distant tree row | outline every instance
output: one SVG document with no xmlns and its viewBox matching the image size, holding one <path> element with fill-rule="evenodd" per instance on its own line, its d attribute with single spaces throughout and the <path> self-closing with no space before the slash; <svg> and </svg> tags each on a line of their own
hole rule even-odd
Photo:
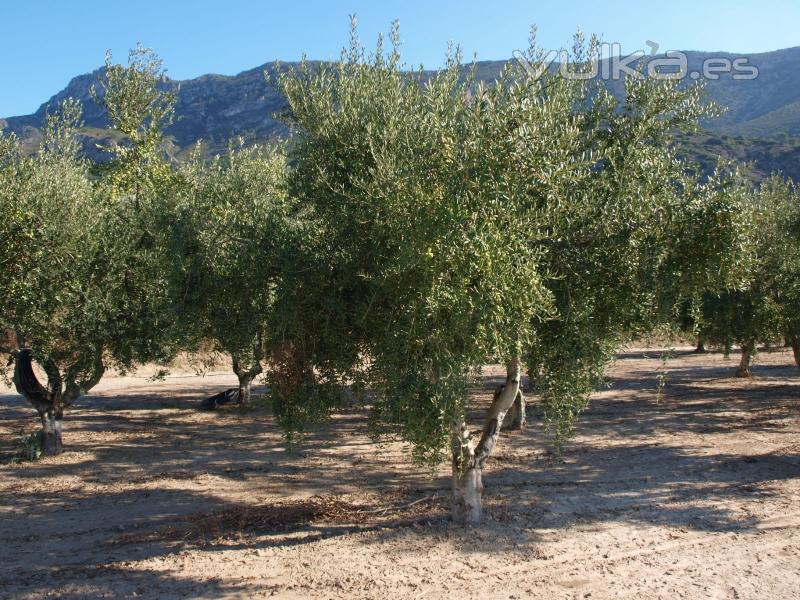
<svg viewBox="0 0 800 600">
<path fill-rule="evenodd" d="M 630 79 L 622 103 L 591 80 L 565 78 L 544 68 L 536 78 L 510 63 L 491 87 L 464 76 L 457 51 L 449 54 L 446 68 L 432 77 L 402 68 L 396 30 L 369 55 L 355 37 L 337 64 L 306 65 L 283 73 L 278 82 L 288 102 L 293 135 L 287 146 L 232 148 L 226 156 L 205 160 L 199 150 L 186 164 L 170 165 L 158 150 L 175 99 L 161 90 L 162 64 L 146 49 L 133 50 L 127 67 L 109 63 L 96 97 L 123 138 L 108 166 L 92 171 L 80 156 L 73 135 L 80 119 L 77 102 L 69 101 L 49 119 L 38 153 L 26 157 L 14 136 L 0 137 L 0 200 L 1 222 L 0 326 L 16 335 L 14 381 L 40 413 L 46 453 L 60 452 L 63 410 L 98 382 L 108 367 L 127 369 L 147 360 L 160 362 L 209 340 L 231 355 L 243 403 L 255 378 L 265 372 L 276 418 L 291 437 L 323 418 L 343 399 L 343 388 L 365 394 L 375 434 L 398 434 L 412 445 L 414 459 L 430 464 L 453 462 L 453 518 L 467 522 L 481 519 L 482 472 L 510 411 L 517 426 L 525 419 L 521 385 L 526 370 L 538 393 L 546 425 L 558 438 L 568 434 L 607 365 L 623 343 L 679 316 L 710 343 L 739 343 L 747 350 L 779 333 L 798 344 L 800 224 L 795 190 L 777 178 L 753 193 L 724 164 L 712 178 L 703 178 L 673 150 L 675 132 L 690 130 L 717 110 L 703 103 L 701 90 L 672 80 Z M 480 367 L 496 360 L 507 365 L 507 383 L 497 392 L 478 432 L 467 423 L 470 382 Z M 570 67 L 579 72 L 597 57 L 598 42 L 577 36 Z M 526 58 L 534 67 L 544 60 L 533 39 Z M 34 359 L 48 379 L 40 385 L 31 368 Z"/>
<path fill-rule="evenodd" d="M 752 360 L 759 343 L 774 345 L 786 345 L 792 348 L 796 364 L 800 366 L 800 268 L 800 194 L 794 184 L 777 176 L 773 176 L 754 191 L 742 190 L 742 209 L 746 217 L 746 233 L 750 239 L 749 249 L 750 259 L 744 280 L 736 287 L 706 290 L 687 300 L 681 308 L 681 322 L 685 330 L 691 331 L 698 337 L 698 350 L 703 351 L 707 344 L 722 347 L 728 354 L 735 343 L 741 350 L 741 359 L 735 374 L 740 377 L 750 377 Z"/>
</svg>

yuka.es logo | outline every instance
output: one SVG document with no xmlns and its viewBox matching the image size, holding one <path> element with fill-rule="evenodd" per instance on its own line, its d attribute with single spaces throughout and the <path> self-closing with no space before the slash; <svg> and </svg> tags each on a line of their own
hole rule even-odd
<svg viewBox="0 0 800 600">
<path fill-rule="evenodd" d="M 668 51 L 662 54 L 658 54 L 660 47 L 658 43 L 648 40 L 646 44 L 649 51 L 639 50 L 627 55 L 623 55 L 621 43 L 599 43 L 598 59 L 577 66 L 570 61 L 569 53 L 565 50 L 553 50 L 543 53 L 540 60 L 533 62 L 528 59 L 524 53 L 518 50 L 513 53 L 514 58 L 530 76 L 538 78 L 546 72 L 555 68 L 564 77 L 570 79 L 587 80 L 599 78 L 605 80 L 620 80 L 629 77 L 640 79 L 647 77 L 655 79 L 666 79 L 717 80 L 723 77 L 729 77 L 734 80 L 755 80 L 759 75 L 759 68 L 751 63 L 748 57 L 712 56 L 704 59 L 701 64 L 694 69 L 690 70 L 688 54 L 680 51 Z"/>
</svg>

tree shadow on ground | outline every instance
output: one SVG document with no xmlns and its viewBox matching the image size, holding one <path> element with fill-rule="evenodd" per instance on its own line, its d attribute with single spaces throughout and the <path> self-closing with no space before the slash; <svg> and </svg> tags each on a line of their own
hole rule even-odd
<svg viewBox="0 0 800 600">
<path fill-rule="evenodd" d="M 655 375 L 662 361 L 652 360 L 652 369 L 623 365 L 609 378 L 610 390 L 596 396 L 578 423 L 578 436 L 566 444 L 559 455 L 547 443 L 535 418 L 527 431 L 505 433 L 505 445 L 484 476 L 486 496 L 500 518 L 524 524 L 531 531 L 615 522 L 670 526 L 708 532 L 747 532 L 760 523 L 747 509 L 777 495 L 782 481 L 800 478 L 800 445 L 797 441 L 800 391 L 800 377 L 794 365 L 759 364 L 754 380 L 738 380 L 720 375 L 724 367 L 694 364 L 690 353 L 669 362 L 667 383 L 659 397 Z M 749 436 L 754 442 L 752 454 L 736 443 Z M 773 446 L 765 446 L 759 440 L 768 434 Z M 535 396 L 531 405 L 536 415 Z M 736 449 L 726 454 L 725 446 Z M 630 358 L 642 360 L 635 352 Z"/>
<path fill-rule="evenodd" d="M 617 522 L 678 527 L 703 532 L 749 532 L 760 522 L 745 508 L 772 498 L 780 481 L 800 478 L 800 446 L 796 441 L 798 373 L 779 365 L 762 365 L 755 381 L 718 384 L 718 365 L 689 364 L 689 356 L 671 361 L 664 397 L 657 403 L 652 377 L 661 361 L 653 361 L 653 370 L 636 367 L 611 377 L 612 389 L 596 397 L 578 425 L 579 435 L 556 454 L 535 418 L 525 432 L 503 432 L 500 451 L 491 459 L 485 477 L 488 523 L 466 531 L 445 523 L 449 482 L 444 469 L 431 478 L 409 465 L 403 448 L 376 445 L 364 435 L 364 411 L 335 416 L 331 424 L 308 438 L 299 454 L 287 454 L 280 430 L 266 413 L 199 413 L 187 398 L 198 398 L 192 389 L 154 400 L 152 393 L 91 396 L 70 417 L 69 431 L 76 433 L 65 459 L 4 469 L 20 486 L 0 498 L 4 528 L 0 538 L 4 556 L 11 557 L 0 570 L 0 585 L 19 571 L 30 577 L 30 590 L 45 590 L 41 577 L 73 581 L 100 563 L 104 581 L 145 585 L 151 577 L 169 593 L 180 577 L 120 565 L 159 557 L 197 547 L 207 552 L 292 546 L 359 531 L 373 532 L 372 544 L 397 534 L 398 529 L 421 526 L 468 537 L 477 530 L 491 535 L 496 548 L 512 547 L 522 539 L 535 544 L 540 531 Z M 158 533 L 168 526 L 266 507 L 272 502 L 298 502 L 320 492 L 334 496 L 357 491 L 367 497 L 366 518 L 315 522 L 303 515 L 279 526 L 231 526 L 204 538 L 179 539 Z M 771 434 L 786 445 L 753 454 L 720 450 L 729 436 Z M 493 390 L 504 379 L 496 374 L 483 377 L 473 421 L 478 424 Z M 0 424 L 31 410 L 18 398 L 1 398 Z M 226 485 L 251 485 L 252 498 L 231 500 Z M 180 590 L 207 584 L 206 594 L 224 593 L 223 584 L 184 582 Z M 405 515 L 401 506 L 435 494 L 439 500 L 419 504 L 417 509 Z M 60 489 L 47 486 L 45 482 L 59 476 L 71 484 Z M 79 550 L 65 551 L 65 540 L 79 540 Z M 137 543 L 122 543 L 131 536 L 144 535 Z M 466 552 L 483 546 L 459 545 Z"/>
<path fill-rule="evenodd" d="M 410 527 L 431 519 L 429 507 L 420 503 L 409 507 L 408 495 L 386 494 L 385 506 L 363 503 L 357 504 L 331 496 L 322 499 L 323 505 L 335 505 L 332 511 L 316 511 L 308 508 L 317 498 L 295 498 L 287 500 L 252 502 L 227 500 L 205 491 L 165 489 L 119 491 L 93 494 L 90 500 L 79 489 L 60 493 L 57 498 L 31 494 L 39 500 L 28 505 L 1 506 L 4 526 L 0 539 L 5 559 L 0 569 L 0 588 L 23 590 L 27 597 L 45 596 L 57 588 L 61 598 L 100 597 L 112 591 L 127 597 L 134 591 L 147 597 L 207 595 L 213 598 L 235 590 L 245 594 L 249 589 L 247 581 L 235 583 L 194 578 L 159 569 L 169 555 L 184 554 L 188 551 L 209 554 L 241 550 L 251 551 L 307 544 L 356 532 L 382 532 Z M 258 582 L 259 590 L 270 587 Z"/>
<path fill-rule="evenodd" d="M 14 589 L 14 593 L 3 597 L 45 598 L 54 597 L 60 600 L 85 600 L 89 598 L 135 597 L 146 598 L 217 598 L 232 594 L 243 594 L 256 592 L 256 588 L 244 582 L 230 582 L 211 577 L 198 578 L 165 571 L 98 564 L 89 566 L 81 565 L 32 570 L 12 576 L 5 580 L 0 575 L 0 588 L 5 587 L 6 592 Z M 257 590 L 263 592 L 277 591 L 283 587 L 260 581 Z"/>
</svg>

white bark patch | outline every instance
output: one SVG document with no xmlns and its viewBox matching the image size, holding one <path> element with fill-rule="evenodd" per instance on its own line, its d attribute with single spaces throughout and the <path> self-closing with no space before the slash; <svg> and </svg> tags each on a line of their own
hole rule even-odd
<svg viewBox="0 0 800 600">
<path fill-rule="evenodd" d="M 751 371 L 752 355 L 753 351 L 751 347 L 746 345 L 742 347 L 740 363 L 736 373 L 736 376 L 740 378 L 751 378 Z"/>
<path fill-rule="evenodd" d="M 455 522 L 479 522 L 482 517 L 482 470 L 477 467 L 472 467 L 459 474 L 454 473 L 452 490 L 453 498 L 452 516 Z"/>
<path fill-rule="evenodd" d="M 42 420 L 43 427 L 42 444 L 42 455 L 47 456 L 59 455 L 62 451 L 62 421 L 51 415 L 47 415 Z"/>
</svg>

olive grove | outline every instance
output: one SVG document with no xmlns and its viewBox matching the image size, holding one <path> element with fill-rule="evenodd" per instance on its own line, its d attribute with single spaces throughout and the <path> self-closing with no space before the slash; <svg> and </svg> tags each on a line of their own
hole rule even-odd
<svg viewBox="0 0 800 600">
<path fill-rule="evenodd" d="M 274 413 L 290 440 L 329 414 L 343 398 L 356 396 L 368 403 L 373 434 L 398 436 L 410 445 L 413 459 L 427 465 L 452 464 L 452 518 L 467 523 L 482 519 L 483 470 L 497 446 L 502 428 L 524 426 L 524 381 L 538 396 L 538 408 L 556 444 L 566 437 L 622 344 L 689 309 L 697 333 L 712 343 L 749 343 L 784 334 L 799 354 L 800 216 L 795 188 L 776 179 L 752 193 L 728 166 L 705 178 L 675 150 L 674 136 L 719 111 L 703 101 L 702 89 L 668 78 L 629 77 L 621 100 L 587 75 L 599 54 L 599 41 L 576 36 L 567 68 L 575 77 L 548 68 L 533 36 L 526 57 L 530 72 L 511 62 L 491 86 L 479 81 L 453 48 L 442 71 L 409 70 L 400 60 L 398 27 L 369 54 L 358 41 L 354 25 L 350 45 L 338 63 L 304 63 L 280 72 L 277 82 L 286 99 L 292 139 L 274 147 L 232 145 L 227 155 L 206 159 L 199 148 L 184 164 L 174 165 L 163 154 L 163 131 L 174 105 L 159 59 L 145 48 L 132 50 L 127 67 L 108 62 L 96 96 L 121 138 L 108 163 L 92 168 L 80 155 L 73 135 L 80 122 L 78 103 L 69 101 L 50 117 L 38 152 L 26 156 L 14 136 L 0 136 L 0 209 L 7 217 L 0 225 L 0 328 L 16 336 L 14 382 L 41 415 L 47 455 L 60 452 L 63 410 L 95 385 L 110 366 L 124 370 L 144 361 L 160 362 L 209 342 L 232 357 L 240 404 L 249 401 L 251 383 L 263 372 L 269 382 Z M 504 363 L 507 376 L 477 427 L 471 421 L 470 386 L 484 365 Z M 40 365 L 48 380 L 40 385 L 32 365 Z"/>
<path fill-rule="evenodd" d="M 697 295 L 687 303 L 689 324 L 700 338 L 729 352 L 735 343 L 741 348 L 740 362 L 736 370 L 737 377 L 750 377 L 752 360 L 759 343 L 784 342 L 793 348 L 796 363 L 800 366 L 800 311 L 800 203 L 800 198 L 794 184 L 775 175 L 754 190 L 744 189 L 740 191 L 742 210 L 747 222 L 746 230 L 750 239 L 749 248 L 750 259 L 739 287 L 706 291 Z"/>
</svg>

